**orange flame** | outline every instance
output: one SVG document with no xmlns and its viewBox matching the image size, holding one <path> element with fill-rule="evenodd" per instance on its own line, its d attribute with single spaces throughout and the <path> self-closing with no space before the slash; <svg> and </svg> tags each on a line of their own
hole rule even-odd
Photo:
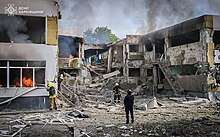
<svg viewBox="0 0 220 137">
<path fill-rule="evenodd" d="M 33 85 L 33 80 L 32 82 L 31 78 L 29 78 L 23 77 L 22 82 L 23 86 L 30 87 L 34 86 Z"/>
<path fill-rule="evenodd" d="M 70 59 L 74 58 L 72 54 L 70 54 L 69 57 Z"/>
</svg>

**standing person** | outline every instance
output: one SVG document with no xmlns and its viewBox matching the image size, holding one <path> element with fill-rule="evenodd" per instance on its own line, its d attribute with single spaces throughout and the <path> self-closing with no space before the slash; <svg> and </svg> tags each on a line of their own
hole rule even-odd
<svg viewBox="0 0 220 137">
<path fill-rule="evenodd" d="M 115 83 L 115 87 L 113 88 L 114 96 L 114 102 L 116 103 L 120 103 L 120 99 L 121 95 L 120 90 L 121 88 L 118 83 Z"/>
<path fill-rule="evenodd" d="M 124 99 L 124 103 L 126 116 L 126 124 L 130 123 L 129 122 L 129 113 L 130 111 L 131 119 L 131 123 L 135 122 L 134 121 L 133 111 L 134 97 L 131 93 L 132 93 L 130 89 L 127 91 L 127 94 Z"/>
<path fill-rule="evenodd" d="M 48 83 L 47 86 L 47 91 L 49 92 L 50 106 L 50 110 L 54 110 L 53 109 L 57 110 L 57 102 L 56 101 L 57 97 L 56 93 L 55 88 L 52 84 L 53 83 Z"/>
</svg>

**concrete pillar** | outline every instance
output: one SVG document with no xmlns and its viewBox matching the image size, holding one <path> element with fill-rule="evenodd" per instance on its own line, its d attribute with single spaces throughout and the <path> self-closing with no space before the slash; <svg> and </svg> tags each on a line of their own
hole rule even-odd
<svg viewBox="0 0 220 137">
<path fill-rule="evenodd" d="M 84 48 L 85 48 L 83 43 L 81 46 L 81 58 L 84 59 L 85 59 L 85 55 Z"/>
<path fill-rule="evenodd" d="M 203 62 L 208 62 L 210 68 L 209 69 L 209 70 L 211 74 L 213 70 L 214 72 L 215 67 L 214 58 L 214 47 L 213 38 L 214 30 L 205 28 L 204 28 L 200 30 L 200 43 L 202 43 L 203 49 L 202 58 Z M 211 85 L 215 85 L 216 83 L 215 77 L 213 78 L 214 77 L 210 74 L 208 74 L 207 77 L 207 87 L 208 85 L 207 91 L 209 91 L 213 93 L 208 93 L 209 98 L 211 98 L 212 95 L 215 95 L 216 91 L 219 91 L 220 90 L 219 87 L 214 89 L 211 88 Z"/>
<path fill-rule="evenodd" d="M 156 69 L 158 70 L 158 83 L 161 84 L 162 83 L 161 78 L 161 74 L 160 69 Z"/>
<path fill-rule="evenodd" d="M 108 73 L 111 72 L 112 60 L 112 47 L 110 47 L 108 51 L 108 62 L 107 71 Z"/>
<path fill-rule="evenodd" d="M 81 52 L 82 48 L 81 43 L 79 43 L 78 56 L 79 59 L 83 58 L 82 57 Z"/>
<path fill-rule="evenodd" d="M 123 76 L 126 76 L 126 67 L 125 69 L 126 61 L 126 57 L 127 59 L 126 52 L 126 47 L 124 43 L 122 46 L 123 62 Z"/>
<path fill-rule="evenodd" d="M 158 84 L 157 80 L 158 82 L 157 71 L 157 67 L 155 64 L 153 67 L 153 83 L 154 81 L 153 88 L 153 94 L 154 96 L 156 92 L 157 94 L 157 86 Z"/>
<path fill-rule="evenodd" d="M 200 30 L 200 41 L 202 44 L 204 50 L 203 51 L 202 56 L 203 54 L 202 58 L 203 62 L 204 62 L 208 61 L 208 57 L 207 52 L 208 48 L 208 44 L 213 43 L 213 37 L 214 31 L 215 30 L 204 28 Z"/>
<path fill-rule="evenodd" d="M 155 44 L 151 44 L 153 45 L 153 62 L 157 61 L 156 60 L 156 53 Z"/>
<path fill-rule="evenodd" d="M 125 44 L 125 52 L 126 56 L 125 63 L 125 71 L 126 75 L 125 75 L 127 79 L 128 82 L 129 72 L 128 60 L 129 56 L 129 44 Z"/>
<path fill-rule="evenodd" d="M 167 49 L 171 47 L 171 43 L 172 44 L 170 39 L 167 37 L 163 40 L 165 40 L 164 49 L 164 56 L 166 61 L 167 59 L 168 54 L 167 53 Z"/>
</svg>

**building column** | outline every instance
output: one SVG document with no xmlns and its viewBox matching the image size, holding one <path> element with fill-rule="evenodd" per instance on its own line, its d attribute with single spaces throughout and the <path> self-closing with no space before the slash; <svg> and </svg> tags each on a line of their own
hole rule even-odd
<svg viewBox="0 0 220 137">
<path fill-rule="evenodd" d="M 157 61 L 156 60 L 156 53 L 155 44 L 152 44 L 153 48 L 153 62 Z"/>
<path fill-rule="evenodd" d="M 204 49 L 202 54 L 203 56 L 202 60 L 204 61 L 202 62 L 207 62 L 209 65 L 208 71 L 207 80 L 207 88 L 204 90 L 210 91 L 212 92 L 208 92 L 209 98 L 210 98 L 215 95 L 215 91 L 220 91 L 220 89 L 219 87 L 215 87 L 216 83 L 215 76 L 211 75 L 215 70 L 214 55 L 214 47 L 213 38 L 214 30 L 205 28 L 204 27 L 201 31 L 200 29 L 200 42 L 202 43 L 203 49 Z"/>
<path fill-rule="evenodd" d="M 108 62 L 107 71 L 108 73 L 111 72 L 112 60 L 112 46 L 111 46 L 108 51 Z"/>
<path fill-rule="evenodd" d="M 214 30 L 203 28 L 205 29 L 201 29 L 200 32 L 200 41 L 202 44 L 204 51 L 203 49 L 203 53 L 202 56 L 203 54 L 202 60 L 205 62 L 209 60 L 208 57 L 208 52 L 207 52 L 209 47 L 211 47 L 210 44 L 214 44 L 213 42 L 213 38 Z"/>
<path fill-rule="evenodd" d="M 86 58 L 83 56 L 85 56 L 84 49 L 84 44 L 81 44 L 81 58 L 85 61 L 84 59 Z"/>
<path fill-rule="evenodd" d="M 171 47 L 171 43 L 172 44 L 170 39 L 167 37 L 163 40 L 165 40 L 164 49 L 164 56 L 166 61 L 167 59 L 168 54 L 167 53 L 167 49 Z"/>
<path fill-rule="evenodd" d="M 129 56 L 128 58 L 129 54 L 129 44 L 125 44 L 125 55 L 126 53 L 125 58 L 125 78 L 126 76 L 128 82 L 129 79 L 129 71 L 128 60 Z"/>
<path fill-rule="evenodd" d="M 153 84 L 154 82 L 153 87 L 153 94 L 154 96 L 156 92 L 157 93 L 158 82 L 156 81 L 158 81 L 157 72 L 157 67 L 155 64 L 153 67 Z"/>
</svg>

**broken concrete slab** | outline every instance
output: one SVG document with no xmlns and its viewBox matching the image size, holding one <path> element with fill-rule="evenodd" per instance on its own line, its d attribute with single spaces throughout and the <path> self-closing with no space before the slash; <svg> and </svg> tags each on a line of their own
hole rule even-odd
<svg viewBox="0 0 220 137">
<path fill-rule="evenodd" d="M 147 104 L 141 104 L 137 106 L 135 104 L 134 108 L 138 110 L 146 111 L 148 107 L 147 108 Z"/>
<path fill-rule="evenodd" d="M 128 129 L 128 127 L 123 125 L 124 126 L 119 127 L 119 129 L 124 129 L 122 130 Z"/>
<path fill-rule="evenodd" d="M 184 104 L 193 105 L 197 105 L 207 103 L 209 101 L 206 99 L 199 99 L 197 100 L 187 101 L 181 102 Z"/>
<path fill-rule="evenodd" d="M 173 101 L 179 102 L 183 102 L 188 100 L 184 97 L 170 97 L 169 99 Z"/>
<path fill-rule="evenodd" d="M 73 116 L 77 118 L 89 118 L 89 116 L 77 110 L 73 110 L 73 111 L 68 113 L 67 115 L 69 116 Z"/>
<path fill-rule="evenodd" d="M 108 79 L 109 78 L 117 75 L 120 74 L 120 71 L 118 70 L 107 74 L 105 74 L 102 76 L 104 79 Z"/>
<path fill-rule="evenodd" d="M 159 106 L 157 102 L 156 98 L 155 96 L 152 100 L 151 99 L 147 105 L 148 108 L 151 109 L 158 108 Z"/>
<path fill-rule="evenodd" d="M 103 85 L 103 83 L 96 83 L 94 84 L 90 84 L 89 87 L 92 88 L 98 87 Z"/>
<path fill-rule="evenodd" d="M 114 127 L 116 125 L 113 124 L 108 125 L 104 126 L 108 128 L 109 127 Z"/>
</svg>

